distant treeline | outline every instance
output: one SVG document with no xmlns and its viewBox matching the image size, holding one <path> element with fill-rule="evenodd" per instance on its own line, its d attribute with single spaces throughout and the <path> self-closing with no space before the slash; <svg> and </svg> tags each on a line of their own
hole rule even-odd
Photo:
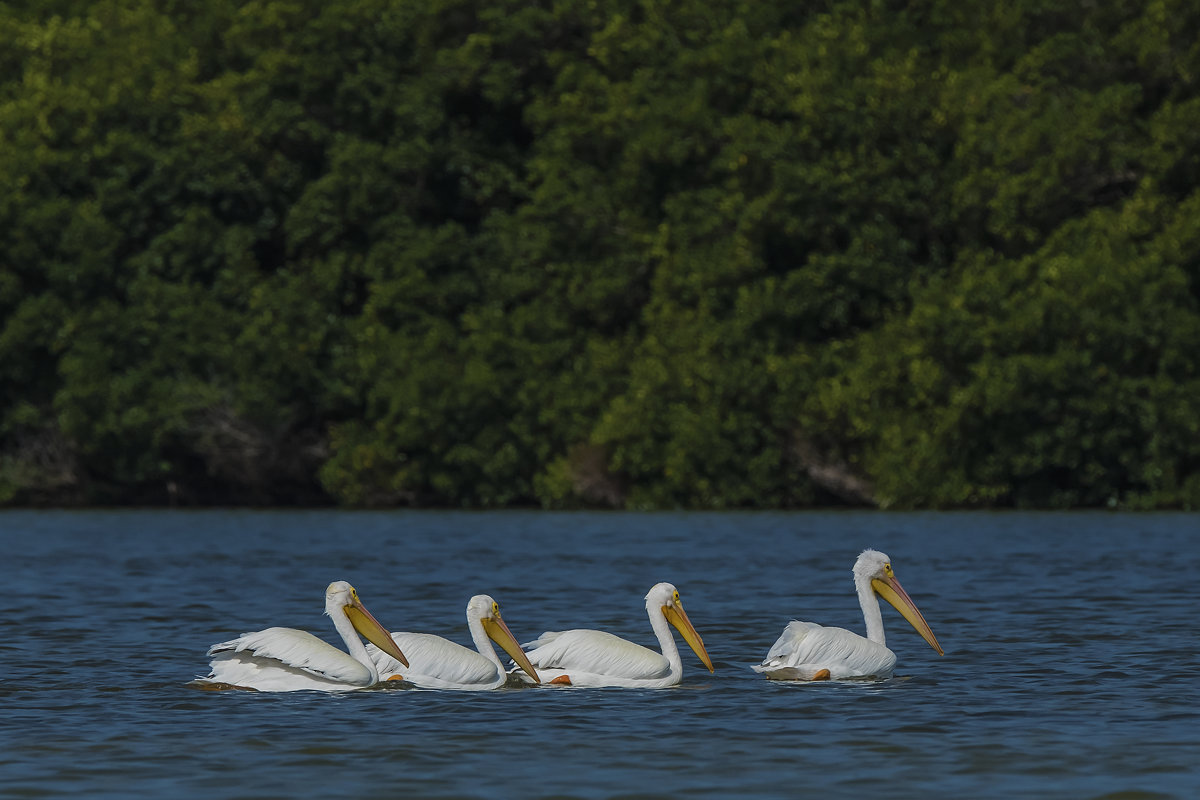
<svg viewBox="0 0 1200 800">
<path fill-rule="evenodd" d="M 859 503 L 891 507 L 1200 507 L 1200 5 L 1192 0 L 1084 3 L 1061 0 L 737 0 L 205 0 L 21 0 L 0 4 L 0 504 L 262 504 L 747 508 Z"/>
</svg>

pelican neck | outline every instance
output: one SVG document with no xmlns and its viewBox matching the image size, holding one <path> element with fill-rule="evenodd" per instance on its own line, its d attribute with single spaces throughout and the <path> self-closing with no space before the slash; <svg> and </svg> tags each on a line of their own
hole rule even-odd
<svg viewBox="0 0 1200 800">
<path fill-rule="evenodd" d="M 855 578 L 856 588 L 866 627 L 866 639 L 882 646 L 886 647 L 885 636 L 881 611 L 877 596 L 872 587 L 870 578 L 856 573 Z"/>
<path fill-rule="evenodd" d="M 679 677 L 682 673 L 682 663 L 678 648 L 665 615 L 661 610 L 661 605 L 653 600 L 647 599 L 646 609 L 652 628 L 657 636 L 662 654 L 668 660 L 671 677 Z"/>
</svg>

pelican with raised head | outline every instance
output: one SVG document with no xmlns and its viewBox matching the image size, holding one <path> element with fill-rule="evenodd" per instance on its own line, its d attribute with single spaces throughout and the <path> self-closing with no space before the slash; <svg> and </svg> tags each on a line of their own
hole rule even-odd
<svg viewBox="0 0 1200 800">
<path fill-rule="evenodd" d="M 391 634 L 393 641 L 408 655 L 408 666 L 401 665 L 394 656 L 370 645 L 366 647 L 377 668 L 382 680 L 404 680 L 419 687 L 434 689 L 487 690 L 504 686 L 508 675 L 491 642 L 497 643 L 536 684 L 541 680 L 502 617 L 498 603 L 489 595 L 476 595 L 470 599 L 466 611 L 468 626 L 476 651 L 437 635 L 420 633 L 400 632 Z"/>
<path fill-rule="evenodd" d="M 361 640 L 359 633 L 399 662 L 407 665 L 407 659 L 391 638 L 390 634 L 361 603 L 354 588 L 346 581 L 335 581 L 326 588 L 325 610 L 350 652 L 343 652 L 308 632 L 286 627 L 274 627 L 245 634 L 235 639 L 213 645 L 209 650 L 211 673 L 197 682 L 212 688 L 243 688 L 264 691 L 295 691 L 299 690 L 344 691 L 368 687 L 378 682 L 379 675 Z"/>
<path fill-rule="evenodd" d="M 661 653 L 602 631 L 582 629 L 543 633 L 538 639 L 525 645 L 527 658 L 540 672 L 544 682 L 589 687 L 605 686 L 657 688 L 678 685 L 682 676 L 682 661 L 669 625 L 674 626 L 711 673 L 714 668 L 702 641 L 683 608 L 678 591 L 671 583 L 658 583 L 646 595 L 646 610 L 660 645 Z"/>
<path fill-rule="evenodd" d="M 760 664 L 751 668 L 771 679 L 807 681 L 891 676 L 897 657 L 886 645 L 881 612 L 877 596 L 881 596 L 896 608 L 933 649 L 941 655 L 943 651 L 921 613 L 895 577 L 889 556 L 869 548 L 859 556 L 853 568 L 854 579 L 867 630 L 866 638 L 842 628 L 826 627 L 811 622 L 791 621 Z"/>
</svg>

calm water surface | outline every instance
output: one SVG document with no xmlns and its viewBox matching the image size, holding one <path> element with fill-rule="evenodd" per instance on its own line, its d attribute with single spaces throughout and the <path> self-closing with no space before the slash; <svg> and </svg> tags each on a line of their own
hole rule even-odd
<svg viewBox="0 0 1200 800">
<path fill-rule="evenodd" d="M 955 797 L 1188 798 L 1200 796 L 1200 642 L 1194 622 L 1200 562 L 1200 516 L 1179 514 L 645 514 L 237 512 L 0 512 L 5 591 L 0 616 L 0 796 L 236 798 L 351 797 Z M 338 695 L 197 691 L 187 681 L 206 672 L 205 650 L 212 643 L 275 624 L 303 628 L 340 645 L 323 611 L 323 588 L 334 579 L 348 579 L 383 625 L 468 640 L 463 612 L 469 595 L 486 591 L 501 601 L 509 627 L 524 642 L 547 628 L 598 627 L 652 645 L 641 597 L 658 580 L 674 582 L 717 667 L 711 676 L 685 647 L 683 686 L 667 690 L 513 688 L 485 694 L 391 688 Z M 889 644 L 899 657 L 896 677 L 885 681 L 810 685 L 768 683 L 749 670 L 794 617 L 863 630 L 849 570 L 859 550 L 869 546 L 884 550 L 947 652 L 939 658 L 891 608 L 883 609 Z"/>
</svg>

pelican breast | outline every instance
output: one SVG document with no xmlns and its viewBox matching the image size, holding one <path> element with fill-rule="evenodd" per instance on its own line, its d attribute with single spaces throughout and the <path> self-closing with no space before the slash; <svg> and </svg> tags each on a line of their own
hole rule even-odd
<svg viewBox="0 0 1200 800">
<path fill-rule="evenodd" d="M 827 668 L 832 679 L 890 675 L 897 659 L 891 650 L 843 628 L 822 626 L 816 623 L 792 620 L 785 628 L 760 665 L 754 665 L 754 670 L 776 679 L 810 680 L 815 673 Z"/>
<path fill-rule="evenodd" d="M 550 670 L 558 669 L 570 672 L 573 681 L 584 673 L 631 679 L 658 679 L 668 677 L 672 665 L 662 654 L 604 631 L 585 629 L 573 629 L 565 631 L 544 633 L 538 639 L 523 646 L 531 662 L 536 668 Z"/>
<path fill-rule="evenodd" d="M 433 688 L 443 688 L 503 682 L 503 670 L 494 662 L 477 652 L 438 635 L 412 632 L 395 632 L 391 636 L 409 660 L 409 667 L 405 668 L 394 659 L 371 645 L 367 646 L 368 653 L 378 668 L 381 679 L 402 678 L 416 684 Z"/>
<path fill-rule="evenodd" d="M 235 639 L 213 645 L 206 653 L 212 657 L 213 680 L 236 685 L 249 685 L 262 690 L 295 686 L 295 679 L 306 673 L 319 679 L 316 686 L 304 686 L 300 688 L 323 688 L 326 681 L 351 687 L 364 687 L 374 682 L 374 676 L 369 668 L 352 657 L 308 632 L 286 627 L 272 627 L 260 631 L 247 633 Z M 270 686 L 270 680 L 278 674 L 280 687 Z"/>
</svg>

